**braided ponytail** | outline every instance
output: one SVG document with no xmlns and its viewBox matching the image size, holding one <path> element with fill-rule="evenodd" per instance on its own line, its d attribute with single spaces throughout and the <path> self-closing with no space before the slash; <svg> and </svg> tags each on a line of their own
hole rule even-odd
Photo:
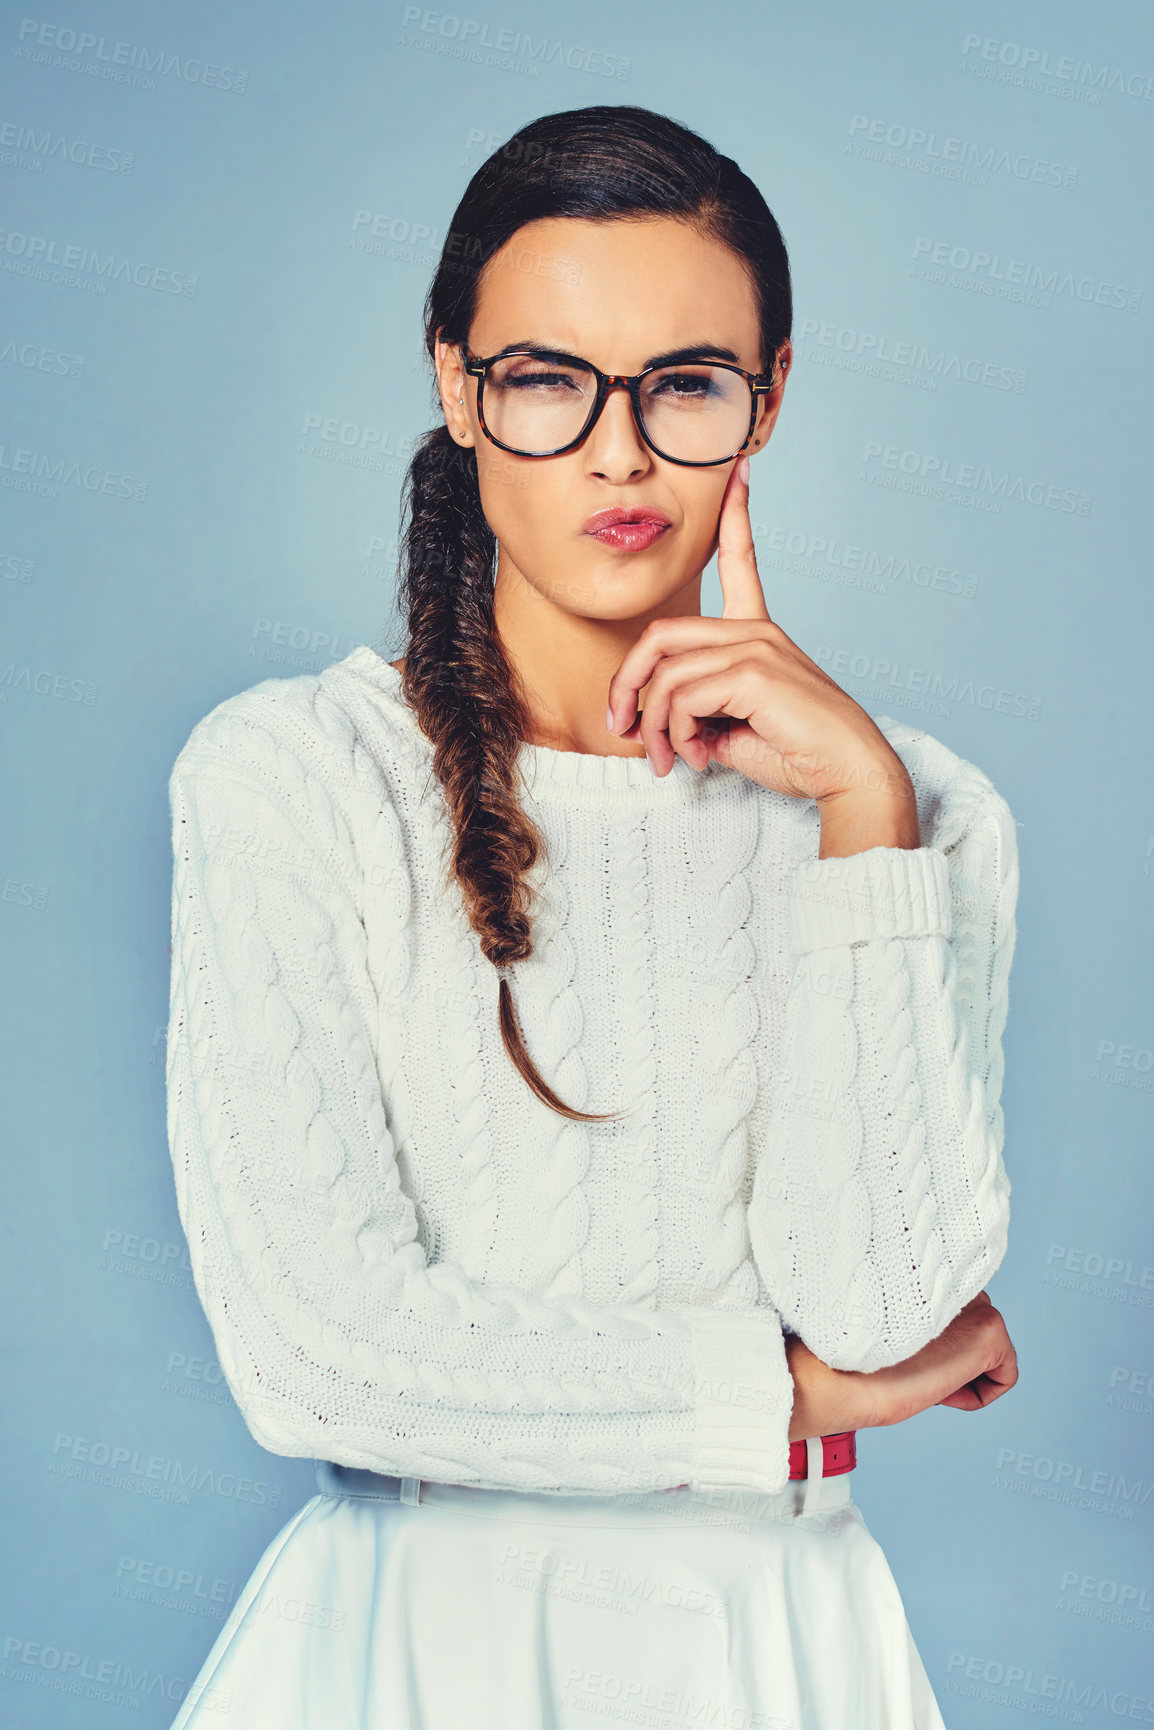
<svg viewBox="0 0 1154 1730">
<path fill-rule="evenodd" d="M 517 790 L 519 748 L 532 719 L 496 628 L 493 595 L 496 542 L 482 508 L 475 451 L 458 447 L 443 424 L 418 440 L 404 486 L 399 601 L 408 629 L 401 689 L 432 746 L 434 771 L 442 785 L 454 828 L 451 869 L 485 956 L 499 970 L 499 1025 L 505 1049 L 535 1096 L 559 1114 L 576 1121 L 603 1121 L 618 1114 L 583 1113 L 562 1101 L 532 1063 L 516 1016 L 507 969 L 532 953 L 532 889 L 525 876 L 545 853 L 545 840 L 521 805 Z M 787 253 L 779 229 L 761 194 L 740 168 L 693 131 L 651 110 L 625 105 L 599 105 L 547 115 L 529 123 L 489 157 L 472 178 L 453 218 L 425 306 L 425 348 L 432 361 L 437 340 L 467 343 L 483 266 L 522 225 L 540 218 L 566 216 L 599 220 L 647 214 L 679 217 L 728 246 L 749 268 L 759 307 L 763 353 L 772 356 L 790 334 L 792 306 Z"/>
<path fill-rule="evenodd" d="M 521 806 L 515 790 L 518 750 L 530 720 L 494 624 L 493 593 L 496 543 L 481 506 L 474 451 L 458 448 L 443 425 L 419 440 L 405 481 L 402 598 L 409 627 L 401 687 L 424 733 L 434 745 L 433 767 L 444 789 L 455 832 L 451 866 L 484 954 L 499 970 L 499 1014 L 502 1039 L 509 1056 L 536 1096 L 561 1115 L 586 1122 L 602 1119 L 564 1104 L 530 1059 L 516 1016 L 506 969 L 531 954 L 531 889 L 524 877 L 545 851 L 543 837 Z"/>
</svg>

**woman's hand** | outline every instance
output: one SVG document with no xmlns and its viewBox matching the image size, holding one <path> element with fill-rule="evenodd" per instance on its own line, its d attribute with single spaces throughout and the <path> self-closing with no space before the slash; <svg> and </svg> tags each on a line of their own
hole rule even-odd
<svg viewBox="0 0 1154 1730">
<path fill-rule="evenodd" d="M 871 1373 L 869 1397 L 874 1403 L 873 1424 L 883 1426 L 903 1421 L 936 1403 L 965 1411 L 980 1410 L 1007 1392 L 1018 1380 L 1017 1356 L 1000 1313 L 983 1290 L 949 1323 L 940 1335 L 907 1360 Z"/>
<path fill-rule="evenodd" d="M 818 1359 L 798 1336 L 787 1339 L 787 1358 L 795 1383 L 795 1405 L 789 1439 L 853 1429 L 886 1426 L 905 1421 L 936 1403 L 966 1411 L 980 1410 L 1014 1386 L 1018 1379 L 1017 1358 L 1002 1317 L 984 1291 L 971 1300 L 938 1337 L 903 1362 L 872 1372 L 837 1371 Z"/>
<path fill-rule="evenodd" d="M 871 820 L 900 820 L 905 835 L 893 844 L 917 846 L 916 805 L 907 769 L 871 717 L 770 619 L 758 572 L 748 506 L 748 458 L 742 458 L 731 471 L 723 499 L 718 530 L 718 565 L 724 603 L 722 617 L 683 616 L 653 619 L 623 658 L 609 685 L 610 731 L 627 740 L 641 739 L 657 776 L 667 776 L 677 755 L 699 771 L 712 759 L 739 770 L 764 787 L 795 797 L 817 799 L 824 812 L 842 801 L 869 812 Z M 646 688 L 644 713 L 637 715 L 638 695 Z"/>
</svg>

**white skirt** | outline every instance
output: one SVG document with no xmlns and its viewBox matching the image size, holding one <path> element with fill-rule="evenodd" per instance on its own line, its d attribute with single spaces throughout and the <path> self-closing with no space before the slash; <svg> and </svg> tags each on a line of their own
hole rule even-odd
<svg viewBox="0 0 1154 1730">
<path fill-rule="evenodd" d="M 319 1490 L 270 1542 L 230 1614 L 170 1730 L 418 1730 L 590 1730 L 613 1723 L 681 1730 L 946 1730 L 888 1564 L 851 1496 L 850 1474 L 794 1480 L 780 1493 L 674 1491 L 601 1497 L 506 1492 L 383 1476 L 320 1462 Z M 809 1462 L 820 1463 L 820 1443 L 809 1443 Z"/>
</svg>

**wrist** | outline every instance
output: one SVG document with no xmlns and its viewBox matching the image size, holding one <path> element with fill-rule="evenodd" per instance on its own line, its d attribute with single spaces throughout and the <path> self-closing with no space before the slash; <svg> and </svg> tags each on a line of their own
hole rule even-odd
<svg viewBox="0 0 1154 1730">
<path fill-rule="evenodd" d="M 884 768 L 878 770 L 877 783 L 841 789 L 817 799 L 820 818 L 819 858 L 845 856 L 879 846 L 915 849 L 922 845 L 916 796 L 908 773 L 898 759 L 900 774 Z"/>
<path fill-rule="evenodd" d="M 815 1355 L 798 1335 L 787 1335 L 785 1340 L 787 1364 L 794 1382 L 794 1399 L 788 1434 L 789 1442 L 808 1437 L 873 1427 L 880 1421 L 871 1398 L 871 1377 L 864 1372 L 836 1370 Z"/>
</svg>

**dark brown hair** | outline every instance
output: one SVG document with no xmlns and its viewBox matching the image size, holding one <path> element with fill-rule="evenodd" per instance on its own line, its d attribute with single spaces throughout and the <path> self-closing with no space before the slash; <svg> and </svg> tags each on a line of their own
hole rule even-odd
<svg viewBox="0 0 1154 1730">
<path fill-rule="evenodd" d="M 482 509 L 474 451 L 459 447 L 443 424 L 419 439 L 405 480 L 399 601 L 408 626 L 402 690 L 433 750 L 433 768 L 444 790 L 454 829 L 451 868 L 484 954 L 499 972 L 499 1019 L 505 1050 L 533 1092 L 552 1109 L 571 1119 L 594 1122 L 615 1114 L 586 1114 L 565 1104 L 538 1072 L 526 1048 L 514 1009 L 507 969 L 532 953 L 532 905 L 526 874 L 544 854 L 544 838 L 521 806 L 516 785 L 518 749 L 529 728 L 529 713 L 495 627 L 493 600 L 496 542 Z M 791 332 L 792 302 L 787 251 L 775 219 L 751 179 L 697 133 L 658 113 L 635 106 L 596 105 L 542 116 L 523 127 L 476 170 L 454 214 L 424 308 L 425 348 L 433 361 L 437 334 L 447 342 L 468 342 L 482 270 L 489 259 L 527 222 L 556 216 L 603 220 L 651 214 L 680 219 L 728 247 L 746 263 L 758 303 L 763 365 L 772 360 Z"/>
</svg>

